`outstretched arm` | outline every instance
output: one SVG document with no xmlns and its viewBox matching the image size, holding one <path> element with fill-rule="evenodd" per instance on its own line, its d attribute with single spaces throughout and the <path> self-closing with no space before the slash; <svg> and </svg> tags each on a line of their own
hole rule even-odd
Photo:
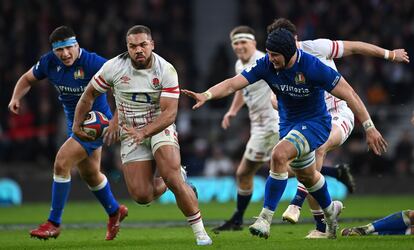
<svg viewBox="0 0 414 250">
<path fill-rule="evenodd" d="M 366 137 L 367 143 L 370 149 L 372 149 L 375 154 L 380 155 L 386 151 L 388 144 L 379 132 L 375 127 L 365 106 L 362 101 L 358 95 L 343 77 L 341 78 L 335 87 L 331 92 L 331 94 L 347 102 L 348 105 L 357 118 L 362 122 L 364 129 L 366 133 Z"/>
<path fill-rule="evenodd" d="M 72 132 L 78 137 L 82 140 L 89 141 L 90 141 L 94 140 L 95 139 L 91 136 L 90 136 L 85 132 L 81 129 L 82 124 L 87 114 L 92 108 L 94 102 L 97 97 L 102 94 L 102 93 L 96 90 L 94 86 L 90 82 L 87 86 L 84 92 L 78 102 L 75 111 L 74 119 L 72 128 Z"/>
<path fill-rule="evenodd" d="M 15 114 L 19 114 L 20 108 L 20 101 L 29 91 L 34 84 L 38 82 L 36 78 L 33 73 L 33 68 L 29 70 L 19 78 L 14 89 L 12 97 L 8 105 L 9 110 Z"/>
<path fill-rule="evenodd" d="M 202 93 L 197 93 L 189 90 L 183 89 L 182 93 L 196 100 L 196 104 L 191 108 L 197 109 L 206 103 L 205 102 L 211 99 L 219 99 L 229 95 L 236 91 L 241 89 L 248 85 L 248 82 L 246 78 L 240 74 L 234 77 L 229 78 L 217 84 L 210 88 L 206 91 Z"/>
<path fill-rule="evenodd" d="M 230 120 L 237 115 L 238 112 L 244 104 L 243 95 L 242 91 L 241 90 L 237 90 L 235 94 L 231 105 L 229 109 L 222 119 L 222 121 L 221 125 L 223 129 L 227 129 L 230 125 Z"/>
<path fill-rule="evenodd" d="M 372 44 L 359 41 L 343 41 L 344 49 L 343 56 L 348 56 L 354 54 L 358 54 L 375 57 L 382 58 L 394 62 L 398 62 L 409 63 L 409 57 L 405 49 L 395 49 L 391 51 Z"/>
</svg>

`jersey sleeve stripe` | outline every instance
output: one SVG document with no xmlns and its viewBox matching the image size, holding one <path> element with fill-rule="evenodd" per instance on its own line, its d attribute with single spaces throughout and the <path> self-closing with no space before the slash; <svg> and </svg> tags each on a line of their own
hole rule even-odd
<svg viewBox="0 0 414 250">
<path fill-rule="evenodd" d="M 98 75 L 99 80 L 101 80 L 101 82 L 106 84 L 107 85 L 108 85 L 106 81 L 103 79 L 101 75 Z"/>
<path fill-rule="evenodd" d="M 107 82 L 103 83 L 100 81 L 101 77 L 96 78 L 95 76 L 94 78 L 95 82 L 102 88 L 104 89 L 108 89 L 111 87 L 107 84 L 105 83 Z"/>
<path fill-rule="evenodd" d="M 163 92 L 177 93 L 178 92 L 179 94 L 180 88 L 179 90 L 179 86 L 175 86 L 177 87 L 165 88 L 163 88 L 162 91 Z"/>
<path fill-rule="evenodd" d="M 163 97 L 168 97 L 178 99 L 180 95 L 178 91 L 178 93 L 165 92 L 162 92 L 160 96 Z"/>
<path fill-rule="evenodd" d="M 333 42 L 332 40 L 332 48 L 331 53 L 329 57 L 329 59 L 330 59 L 334 58 L 334 54 L 337 52 L 335 52 L 337 49 L 337 45 L 334 40 Z"/>
<path fill-rule="evenodd" d="M 338 42 L 336 41 L 334 41 L 334 43 L 336 46 L 335 45 L 336 49 L 335 53 L 332 58 L 337 58 L 339 49 Z"/>
</svg>

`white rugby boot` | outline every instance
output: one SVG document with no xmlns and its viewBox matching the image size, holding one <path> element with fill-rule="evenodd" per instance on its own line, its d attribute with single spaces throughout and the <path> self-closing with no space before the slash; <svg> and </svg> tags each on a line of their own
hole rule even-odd
<svg viewBox="0 0 414 250">
<path fill-rule="evenodd" d="M 249 230 L 252 235 L 267 239 L 270 235 L 270 223 L 265 219 L 259 216 L 254 223 L 250 226 L 249 225 Z"/>
<path fill-rule="evenodd" d="M 282 215 L 282 220 L 285 221 L 286 221 L 292 224 L 296 224 L 298 221 L 300 216 L 301 210 L 300 212 L 301 208 L 299 206 L 291 204 L 291 206 L 290 204 Z"/>
<path fill-rule="evenodd" d="M 311 230 L 307 236 L 304 238 L 309 239 L 324 239 L 328 238 L 328 234 L 324 232 L 322 232 L 318 230 L 314 229 L 315 230 Z"/>
<path fill-rule="evenodd" d="M 212 245 L 212 240 L 208 235 L 206 232 L 205 234 L 201 234 L 196 236 L 196 243 L 199 247 L 200 246 Z"/>
<path fill-rule="evenodd" d="M 340 201 L 333 201 L 332 204 L 332 210 L 331 214 L 326 214 L 328 213 L 324 212 L 325 216 L 327 238 L 331 239 L 335 239 L 336 238 L 336 234 L 338 227 L 338 218 L 343 208 L 344 208 L 342 202 Z"/>
</svg>

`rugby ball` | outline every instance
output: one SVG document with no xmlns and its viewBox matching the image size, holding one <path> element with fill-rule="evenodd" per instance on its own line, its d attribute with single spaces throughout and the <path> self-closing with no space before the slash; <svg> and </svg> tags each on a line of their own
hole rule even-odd
<svg viewBox="0 0 414 250">
<path fill-rule="evenodd" d="M 107 117 L 102 113 L 98 111 L 90 111 L 87 115 L 85 120 L 82 125 L 83 130 L 89 135 L 96 139 L 101 137 L 102 136 L 109 125 L 109 121 Z"/>
</svg>

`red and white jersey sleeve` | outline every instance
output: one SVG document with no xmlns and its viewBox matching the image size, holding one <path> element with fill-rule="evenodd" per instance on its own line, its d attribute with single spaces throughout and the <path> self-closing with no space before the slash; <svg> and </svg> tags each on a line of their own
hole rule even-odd
<svg viewBox="0 0 414 250">
<path fill-rule="evenodd" d="M 161 97 L 167 97 L 179 99 L 180 91 L 178 81 L 178 77 L 177 73 L 175 69 L 171 64 L 167 63 L 164 68 L 163 70 L 164 70 L 162 78 L 163 80 L 162 84 Z"/>
<path fill-rule="evenodd" d="M 110 78 L 111 73 L 109 70 L 111 67 L 111 61 L 107 61 L 102 67 L 93 77 L 90 82 L 98 92 L 104 93 L 106 92 L 112 87 L 111 82 L 112 82 L 111 77 Z"/>
<path fill-rule="evenodd" d="M 299 42 L 299 47 L 304 51 L 316 57 L 323 63 L 328 66 L 337 71 L 337 68 L 333 59 L 342 57 L 344 49 L 343 41 L 334 41 L 327 39 L 318 39 L 314 40 L 308 40 Z M 327 108 L 330 113 L 336 112 L 343 106 L 347 106 L 346 102 L 333 96 L 329 93 L 325 91 L 325 100 Z"/>
</svg>

